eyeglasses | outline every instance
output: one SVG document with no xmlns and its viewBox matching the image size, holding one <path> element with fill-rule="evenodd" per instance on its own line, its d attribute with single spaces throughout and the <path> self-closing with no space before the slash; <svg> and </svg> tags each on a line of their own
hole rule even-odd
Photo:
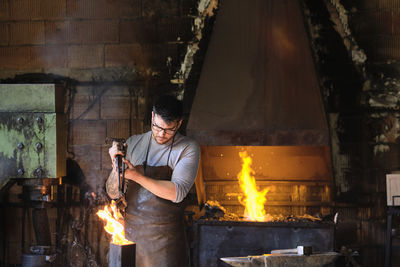
<svg viewBox="0 0 400 267">
<path fill-rule="evenodd" d="M 178 126 L 176 126 L 172 128 L 163 128 L 159 126 L 153 122 L 152 125 L 152 129 L 156 131 L 157 132 L 164 131 L 165 134 L 170 135 L 174 134 L 177 130 L 176 127 Z"/>
</svg>

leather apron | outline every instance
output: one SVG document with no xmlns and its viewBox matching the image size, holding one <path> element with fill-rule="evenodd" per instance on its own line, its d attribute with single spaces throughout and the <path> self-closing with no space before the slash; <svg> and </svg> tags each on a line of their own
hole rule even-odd
<svg viewBox="0 0 400 267">
<path fill-rule="evenodd" d="M 136 267 L 155 267 L 159 266 L 172 267 L 184 267 L 189 266 L 188 249 L 186 239 L 184 223 L 184 207 L 183 203 L 174 203 L 168 200 L 160 198 L 141 186 L 135 182 L 129 180 L 126 195 L 127 205 L 125 217 L 125 230 L 127 238 L 136 243 Z M 144 175 L 153 179 L 162 180 L 171 180 L 172 170 L 168 165 L 168 163 L 174 140 L 172 142 L 166 166 L 147 166 L 147 159 L 152 137 L 151 134 L 146 155 L 146 161 L 143 163 Z"/>
</svg>

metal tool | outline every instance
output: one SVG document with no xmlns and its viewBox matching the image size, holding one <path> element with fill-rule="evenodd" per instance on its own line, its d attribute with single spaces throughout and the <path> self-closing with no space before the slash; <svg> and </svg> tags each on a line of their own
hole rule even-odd
<svg viewBox="0 0 400 267">
<path fill-rule="evenodd" d="M 297 246 L 297 248 L 289 249 L 285 249 L 271 250 L 271 254 L 290 254 L 305 255 L 307 256 L 312 254 L 312 247 L 310 246 Z"/>
<path fill-rule="evenodd" d="M 124 210 L 126 206 L 125 196 L 124 195 L 126 191 L 125 182 L 125 170 L 126 166 L 124 162 L 123 161 L 123 155 L 117 155 L 114 160 L 114 166 L 115 166 L 118 177 L 118 186 L 120 194 L 121 197 L 117 200 L 116 201 L 117 206 L 119 207 L 121 211 L 125 211 Z M 126 150 L 126 140 L 122 138 L 117 138 L 107 137 L 106 140 L 106 144 L 109 144 L 116 145 L 119 151 L 121 151 L 125 156 Z"/>
<path fill-rule="evenodd" d="M 125 165 L 125 164 L 122 159 L 124 157 L 121 155 L 117 155 L 114 160 L 114 166 L 116 167 L 116 171 L 118 175 L 118 185 L 121 193 L 122 191 L 123 193 L 124 185 Z M 117 138 L 107 137 L 106 140 L 106 144 L 109 144 L 116 145 L 118 150 L 121 151 L 125 156 L 126 150 L 126 146 L 125 144 L 126 140 L 122 138 Z"/>
</svg>

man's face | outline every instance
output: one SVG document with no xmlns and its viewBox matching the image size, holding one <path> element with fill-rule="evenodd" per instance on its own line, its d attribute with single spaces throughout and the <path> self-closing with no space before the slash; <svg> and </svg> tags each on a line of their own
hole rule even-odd
<svg viewBox="0 0 400 267">
<path fill-rule="evenodd" d="M 173 138 L 173 137 L 179 128 L 182 122 L 182 120 L 170 122 L 171 123 L 166 123 L 159 115 L 152 112 L 152 123 L 151 127 L 152 131 L 152 134 L 155 140 L 158 144 L 162 144 L 166 143 Z"/>
</svg>

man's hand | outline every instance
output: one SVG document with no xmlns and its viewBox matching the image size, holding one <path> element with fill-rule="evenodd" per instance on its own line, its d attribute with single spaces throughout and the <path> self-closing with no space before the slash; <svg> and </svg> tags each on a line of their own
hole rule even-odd
<svg viewBox="0 0 400 267">
<path fill-rule="evenodd" d="M 115 159 L 117 155 L 121 155 L 123 157 L 125 156 L 124 151 L 121 151 L 118 147 L 119 142 L 113 141 L 113 143 L 109 150 L 109 155 L 110 155 L 113 166 L 113 170 L 114 169 L 116 168 L 115 163 Z M 124 144 L 125 146 L 127 145 L 125 144 Z"/>
<path fill-rule="evenodd" d="M 144 175 L 144 171 L 142 166 L 133 166 L 127 159 L 123 158 L 123 162 L 128 166 L 128 169 L 125 170 L 125 177 L 130 180 L 137 182 L 137 178 Z"/>
<path fill-rule="evenodd" d="M 124 157 L 123 160 L 124 162 L 129 168 L 125 170 L 125 178 L 133 181 L 137 183 L 159 197 L 172 201 L 176 200 L 176 190 L 175 186 L 171 181 L 165 180 L 159 180 L 153 179 L 144 175 L 142 166 L 134 166 L 127 160 Z"/>
<path fill-rule="evenodd" d="M 111 160 L 115 160 L 113 159 L 118 155 L 120 155 L 125 156 L 124 152 L 120 150 L 119 151 L 118 145 L 119 143 L 115 141 L 113 141 L 113 143 L 109 150 L 109 154 L 111 158 Z M 127 145 L 125 144 L 124 144 L 125 146 Z"/>
</svg>

